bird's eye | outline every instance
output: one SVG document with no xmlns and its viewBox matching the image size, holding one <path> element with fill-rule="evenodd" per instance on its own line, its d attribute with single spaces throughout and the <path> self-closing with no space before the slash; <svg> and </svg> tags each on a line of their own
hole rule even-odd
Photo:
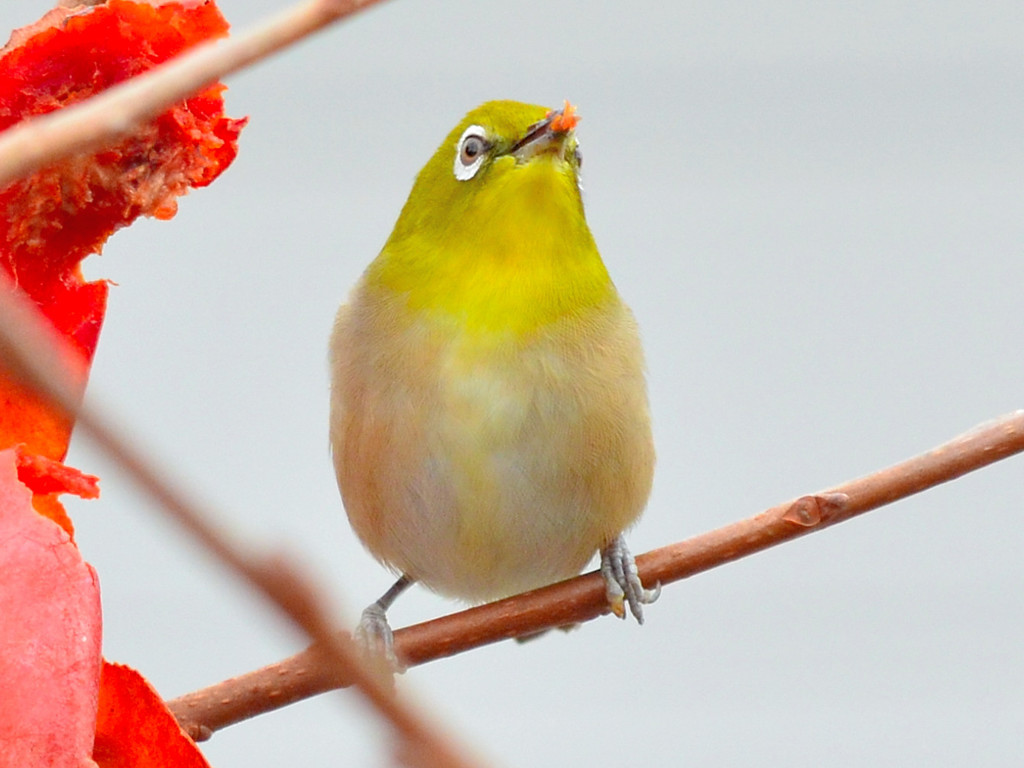
<svg viewBox="0 0 1024 768">
<path fill-rule="evenodd" d="M 484 142 L 482 138 L 475 135 L 471 135 L 466 138 L 461 147 L 460 159 L 463 165 L 467 166 L 472 164 L 480 153 L 484 151 Z"/>
<path fill-rule="evenodd" d="M 575 150 L 575 155 L 577 170 L 581 169 L 583 162 L 583 156 L 581 151 L 578 145 Z"/>
<path fill-rule="evenodd" d="M 482 127 L 474 125 L 466 129 L 462 135 L 457 145 L 454 166 L 454 176 L 462 182 L 473 178 L 481 166 L 488 150 L 492 146 L 485 137 L 485 132 Z"/>
</svg>

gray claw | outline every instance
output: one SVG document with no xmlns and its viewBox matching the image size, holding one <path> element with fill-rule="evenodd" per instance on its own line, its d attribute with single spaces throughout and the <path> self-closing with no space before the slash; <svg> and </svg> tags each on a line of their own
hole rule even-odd
<svg viewBox="0 0 1024 768">
<path fill-rule="evenodd" d="M 659 583 L 652 590 L 645 589 L 639 577 L 635 561 L 621 535 L 601 551 L 601 572 L 606 584 L 606 593 L 609 605 L 613 613 L 620 618 L 625 618 L 625 604 L 628 604 L 630 611 L 639 624 L 643 624 L 643 605 L 655 602 L 662 591 Z"/>
<path fill-rule="evenodd" d="M 388 622 L 385 608 L 374 602 L 362 612 L 361 619 L 354 633 L 353 638 L 362 651 L 368 658 L 378 660 L 383 659 L 392 670 L 399 672 L 404 671 L 395 653 L 393 632 Z"/>
</svg>

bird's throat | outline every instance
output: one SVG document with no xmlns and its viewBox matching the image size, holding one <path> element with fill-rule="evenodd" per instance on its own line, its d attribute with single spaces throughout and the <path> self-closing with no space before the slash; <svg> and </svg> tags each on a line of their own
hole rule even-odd
<svg viewBox="0 0 1024 768">
<path fill-rule="evenodd" d="M 556 321 L 588 313 L 615 299 L 614 288 L 585 220 L 574 181 L 543 167 L 510 173 L 506 179 L 495 179 L 468 209 L 448 223 L 439 239 L 426 232 L 411 233 L 400 241 L 390 241 L 379 259 L 373 279 L 406 296 L 410 310 L 435 313 L 473 333 L 521 336 L 531 334 Z"/>
</svg>

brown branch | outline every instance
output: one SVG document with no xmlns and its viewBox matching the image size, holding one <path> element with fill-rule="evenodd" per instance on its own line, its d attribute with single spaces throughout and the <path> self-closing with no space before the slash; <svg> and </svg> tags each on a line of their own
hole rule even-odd
<svg viewBox="0 0 1024 768">
<path fill-rule="evenodd" d="M 170 106 L 229 74 L 239 70 L 339 20 L 376 3 L 381 0 L 312 0 L 287 10 L 252 29 L 220 41 L 203 44 L 166 63 L 78 104 L 12 126 L 0 136 L 0 189 L 67 155 L 96 148 L 132 131 Z"/>
<path fill-rule="evenodd" d="M 349 636 L 332 625 L 320 591 L 302 573 L 294 563 L 281 556 L 250 553 L 223 530 L 212 523 L 216 516 L 176 488 L 160 471 L 94 410 L 83 406 L 61 360 L 72 359 L 72 354 L 33 303 L 0 271 L 0 367 L 63 411 L 76 417 L 76 425 L 125 470 L 173 518 L 222 563 L 266 597 L 315 643 L 307 652 L 329 688 L 355 684 L 380 715 L 390 723 L 398 736 L 399 757 L 409 766 L 477 766 L 426 717 L 396 696 L 389 679 L 363 664 Z M 199 737 L 207 735 L 202 726 L 193 731 Z"/>
<path fill-rule="evenodd" d="M 637 563 L 643 582 L 667 584 L 835 524 L 948 481 L 1024 450 L 1024 410 L 982 425 L 922 455 L 819 493 L 803 496 L 717 530 L 638 556 Z M 532 634 L 550 628 L 586 621 L 608 612 L 602 578 L 595 572 L 528 593 L 402 629 L 396 632 L 396 650 L 409 667 L 418 665 L 512 637 Z M 326 691 L 338 685 L 337 677 L 326 675 L 315 653 L 308 649 L 285 660 L 173 700 L 168 705 L 187 731 L 205 736 L 228 725 Z"/>
</svg>

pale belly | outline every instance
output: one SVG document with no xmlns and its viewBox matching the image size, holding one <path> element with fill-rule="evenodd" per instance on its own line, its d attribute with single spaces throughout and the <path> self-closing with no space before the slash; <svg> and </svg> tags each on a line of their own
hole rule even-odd
<svg viewBox="0 0 1024 768">
<path fill-rule="evenodd" d="M 493 599 L 576 575 L 598 550 L 639 517 L 650 490 L 653 456 L 639 343 L 627 309 L 621 317 L 566 330 L 567 336 L 553 334 L 537 344 L 484 348 L 415 329 L 393 355 L 383 357 L 365 325 L 343 345 L 351 354 L 334 362 L 332 445 L 343 499 L 353 528 L 376 558 L 441 593 L 473 601 Z M 352 328 L 341 320 L 335 335 L 351 334 Z"/>
</svg>

